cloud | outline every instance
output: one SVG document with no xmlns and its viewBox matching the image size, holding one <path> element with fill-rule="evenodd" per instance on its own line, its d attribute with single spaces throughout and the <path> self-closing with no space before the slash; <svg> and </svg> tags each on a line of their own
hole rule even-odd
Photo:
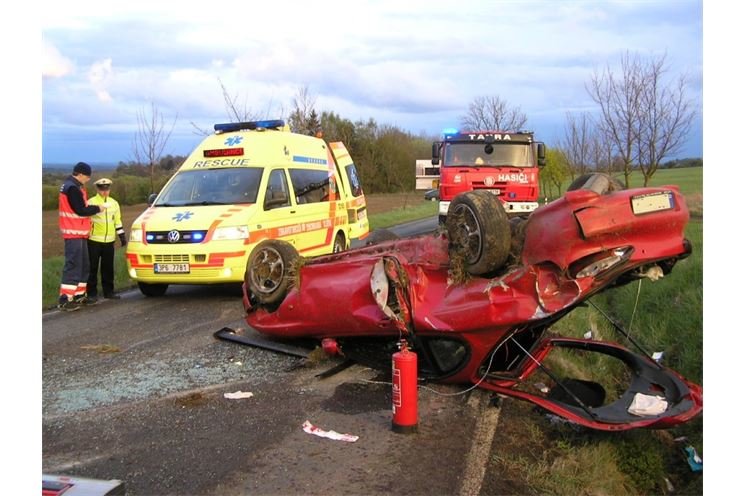
<svg viewBox="0 0 745 496">
<path fill-rule="evenodd" d="M 112 59 L 108 58 L 93 64 L 90 68 L 88 74 L 88 79 L 100 102 L 111 102 L 112 98 L 107 89 L 113 78 Z"/>
<path fill-rule="evenodd" d="M 66 76 L 74 71 L 74 64 L 68 58 L 64 57 L 54 45 L 46 40 L 42 40 L 42 77 L 46 79 L 60 78 Z"/>
</svg>

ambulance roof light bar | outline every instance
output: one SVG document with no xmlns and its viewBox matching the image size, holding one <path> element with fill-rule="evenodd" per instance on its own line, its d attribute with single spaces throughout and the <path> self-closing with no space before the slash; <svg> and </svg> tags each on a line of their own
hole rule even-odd
<svg viewBox="0 0 745 496">
<path fill-rule="evenodd" d="M 216 133 L 233 132 L 243 130 L 274 129 L 282 129 L 285 125 L 284 120 L 278 119 L 272 120 L 250 121 L 246 122 L 230 123 L 215 124 L 214 129 Z"/>
</svg>

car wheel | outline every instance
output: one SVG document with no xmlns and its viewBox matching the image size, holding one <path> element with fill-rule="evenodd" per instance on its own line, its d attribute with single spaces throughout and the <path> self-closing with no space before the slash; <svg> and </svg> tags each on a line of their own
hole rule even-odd
<svg viewBox="0 0 745 496">
<path fill-rule="evenodd" d="M 338 253 L 346 250 L 346 244 L 344 235 L 340 232 L 336 235 L 333 246 L 333 253 Z"/>
<path fill-rule="evenodd" d="M 148 297 L 159 297 L 164 295 L 168 287 L 168 284 L 152 284 L 148 283 L 138 282 L 138 286 L 142 294 Z"/>
<path fill-rule="evenodd" d="M 249 258 L 245 278 L 245 283 L 251 292 L 261 304 L 268 305 L 277 304 L 283 300 L 290 286 L 290 273 L 299 257 L 295 248 L 290 244 L 284 241 L 271 239 L 260 242 L 254 249 Z"/>
<path fill-rule="evenodd" d="M 459 195 L 451 202 L 445 222 L 451 246 L 451 258 L 463 258 L 467 272 L 473 275 L 483 275 L 500 268 L 506 261 L 509 254 L 511 242 L 510 223 L 507 215 L 499 200 L 491 193 L 484 191 L 471 191 L 466 193 Z"/>
<path fill-rule="evenodd" d="M 594 191 L 600 195 L 607 194 L 614 191 L 619 191 L 625 189 L 624 184 L 619 180 L 606 173 L 588 173 L 580 176 L 573 181 L 566 190 L 568 191 L 572 191 L 580 189 L 586 189 Z"/>
</svg>

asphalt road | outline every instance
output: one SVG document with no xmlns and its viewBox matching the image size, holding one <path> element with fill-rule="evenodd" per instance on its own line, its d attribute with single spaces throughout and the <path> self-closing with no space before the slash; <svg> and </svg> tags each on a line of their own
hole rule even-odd
<svg viewBox="0 0 745 496">
<path fill-rule="evenodd" d="M 128 494 L 479 494 L 488 452 L 498 414 L 482 415 L 490 398 L 484 391 L 440 385 L 419 392 L 419 432 L 411 435 L 396 434 L 391 431 L 390 386 L 386 373 L 354 365 L 324 380 L 316 376 L 341 362 L 314 351 L 309 358 L 300 358 L 217 339 L 212 334 L 225 326 L 252 335 L 243 322 L 239 288 L 232 286 L 174 286 L 161 298 L 147 298 L 135 291 L 126 292 L 121 300 L 107 300 L 71 313 L 51 311 L 42 316 L 42 472 L 125 482 Z M 305 420 L 322 429 L 357 435 L 360 440 L 350 443 L 313 436 L 300 428 Z M 253 392 L 253 398 L 226 399 L 224 393 Z M 473 444 L 473 433 L 478 433 L 479 443 Z"/>
</svg>

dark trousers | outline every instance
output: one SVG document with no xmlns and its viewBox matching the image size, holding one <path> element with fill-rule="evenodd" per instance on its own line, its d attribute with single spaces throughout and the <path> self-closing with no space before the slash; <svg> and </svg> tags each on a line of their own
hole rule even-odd
<svg viewBox="0 0 745 496">
<path fill-rule="evenodd" d="M 89 276 L 89 257 L 87 240 L 84 238 L 64 239 L 64 253 L 65 261 L 62 272 L 60 296 L 60 303 L 72 298 L 80 289 L 80 285 L 88 280 Z"/>
<path fill-rule="evenodd" d="M 114 291 L 114 242 L 104 243 L 88 240 L 88 249 L 90 264 L 90 272 L 87 284 L 87 292 L 89 297 L 97 297 L 97 283 L 100 260 L 101 285 L 104 296 L 112 295 Z"/>
</svg>

